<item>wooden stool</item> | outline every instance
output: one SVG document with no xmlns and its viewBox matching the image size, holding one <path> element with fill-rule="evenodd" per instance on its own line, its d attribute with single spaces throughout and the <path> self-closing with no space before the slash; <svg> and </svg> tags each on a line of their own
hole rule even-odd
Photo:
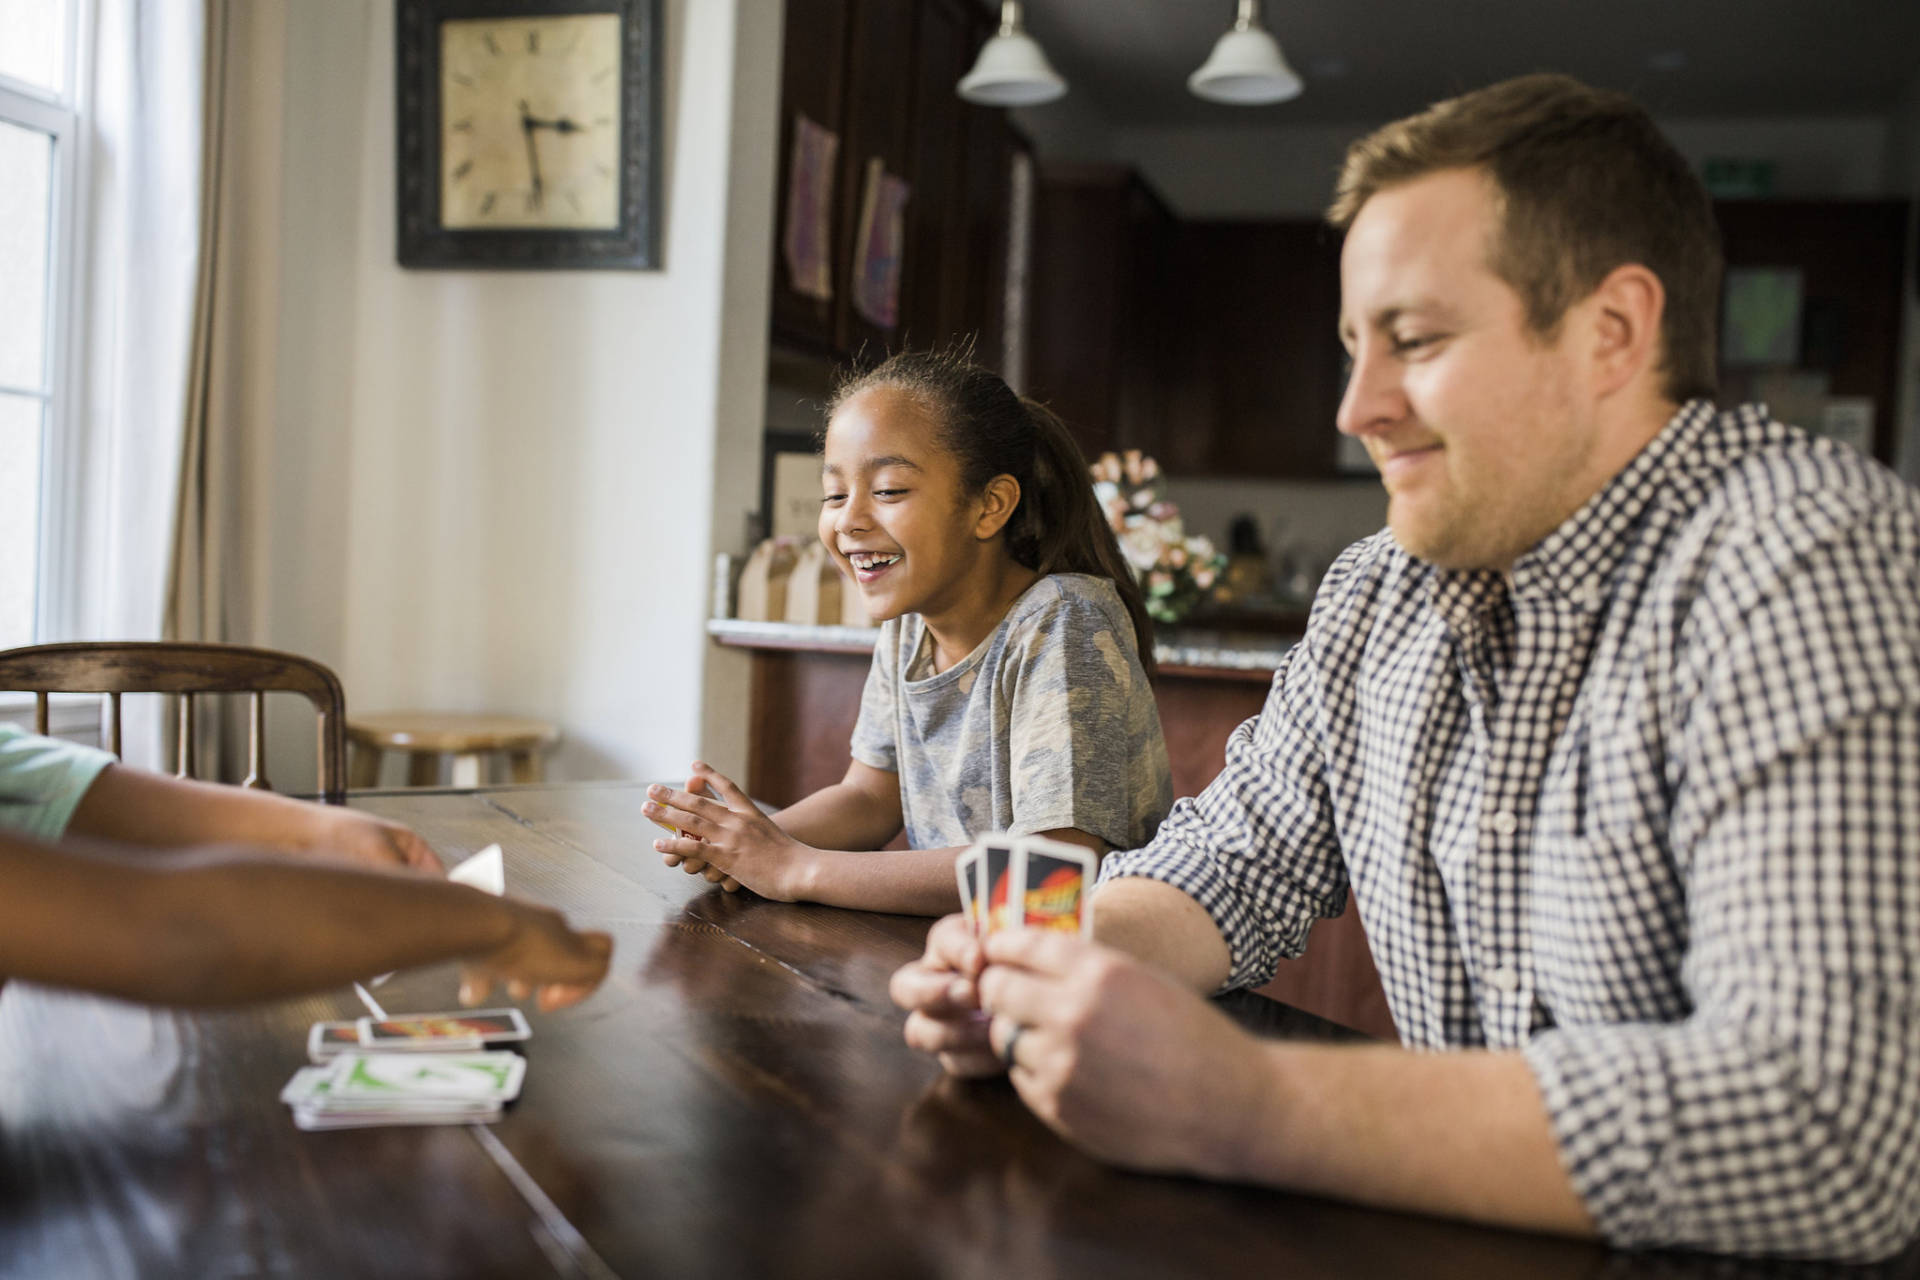
<svg viewBox="0 0 1920 1280">
<path fill-rule="evenodd" d="M 513 783 L 539 782 L 542 777 L 542 754 L 560 737 L 557 725 L 537 719 L 493 715 L 428 712 L 399 712 L 348 717 L 347 736 L 352 748 L 351 785 L 356 788 L 377 787 L 384 752 L 395 751 L 408 754 L 408 786 L 437 786 L 440 756 L 452 757 L 451 784 L 459 788 L 486 785 L 488 753 L 506 752 Z"/>
</svg>

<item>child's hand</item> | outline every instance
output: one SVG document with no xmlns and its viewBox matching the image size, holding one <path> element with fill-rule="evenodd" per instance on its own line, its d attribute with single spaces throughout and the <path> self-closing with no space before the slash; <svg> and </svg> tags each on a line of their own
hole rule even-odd
<svg viewBox="0 0 1920 1280">
<path fill-rule="evenodd" d="M 408 870 L 435 876 L 446 874 L 442 861 L 426 841 L 407 827 L 367 813 L 333 806 L 310 805 L 312 829 L 306 843 L 313 852 L 384 870 Z"/>
<path fill-rule="evenodd" d="M 539 1009 L 549 1011 L 576 1004 L 590 994 L 606 976 L 612 952 L 612 936 L 600 931 L 574 931 L 557 911 L 513 898 L 497 899 L 514 926 L 506 941 L 485 955 L 470 960 L 463 965 L 460 999 L 468 1007 L 487 1001 L 497 981 L 505 981 L 510 997 L 518 1001 L 536 995 Z"/>
<path fill-rule="evenodd" d="M 808 847 L 791 837 L 768 817 L 730 780 L 703 763 L 695 762 L 693 776 L 684 792 L 657 785 L 649 788 L 649 800 L 642 810 L 649 819 L 678 829 L 680 836 L 656 839 L 653 845 L 669 866 L 678 865 L 689 874 L 700 874 L 730 891 L 744 886 L 772 900 L 791 901 L 799 897 Z"/>
<path fill-rule="evenodd" d="M 663 863 L 669 867 L 680 867 L 689 875 L 701 875 L 727 892 L 737 892 L 740 887 L 739 882 L 718 869 L 709 865 L 704 856 L 684 857 L 677 853 L 663 852 Z M 712 794 L 698 777 L 689 780 L 685 788 L 688 793 L 695 795 Z M 677 836 L 686 835 L 677 827 L 672 826 L 656 816 L 649 814 L 651 819 Z"/>
</svg>

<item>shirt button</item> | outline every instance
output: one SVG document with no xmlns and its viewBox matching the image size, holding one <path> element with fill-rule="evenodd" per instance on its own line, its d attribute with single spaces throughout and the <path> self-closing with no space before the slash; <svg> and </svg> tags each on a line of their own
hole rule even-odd
<svg viewBox="0 0 1920 1280">
<path fill-rule="evenodd" d="M 1492 816 L 1492 826 L 1496 833 L 1505 836 L 1513 835 L 1518 829 L 1518 819 L 1512 811 L 1501 810 Z"/>
<path fill-rule="evenodd" d="M 1488 985 L 1504 993 L 1512 993 L 1519 988 L 1519 976 L 1513 968 L 1506 966 L 1500 966 L 1488 972 L 1485 979 Z"/>
</svg>

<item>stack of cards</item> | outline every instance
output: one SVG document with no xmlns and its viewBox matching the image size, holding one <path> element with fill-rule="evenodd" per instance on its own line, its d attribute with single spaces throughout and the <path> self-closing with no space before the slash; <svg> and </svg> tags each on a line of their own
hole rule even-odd
<svg viewBox="0 0 1920 1280">
<path fill-rule="evenodd" d="M 309 1033 L 308 1054 L 314 1065 L 300 1069 L 282 1092 L 281 1099 L 293 1107 L 296 1124 L 303 1129 L 342 1128 L 379 1125 L 489 1122 L 499 1117 L 501 1105 L 518 1094 L 525 1060 L 512 1051 L 485 1052 L 488 1044 L 523 1041 L 532 1033 L 520 1009 L 508 1008 L 315 1023 Z"/>
<path fill-rule="evenodd" d="M 516 1052 L 481 1052 L 430 1055 L 351 1052 L 338 1054 L 328 1065 L 302 1067 L 283 1090 L 280 1098 L 292 1108 L 297 1127 L 306 1130 L 402 1125 L 487 1123 L 499 1118 L 503 1105 L 519 1094 L 526 1063 Z"/>
<path fill-rule="evenodd" d="M 1034 836 L 994 836 L 983 837 L 957 858 L 956 871 L 964 913 L 982 935 L 1010 927 L 1029 926 L 1091 934 L 1090 899 L 1097 866 L 1097 855 L 1083 847 Z"/>
<path fill-rule="evenodd" d="M 420 1014 L 384 1019 L 361 1018 L 356 1021 L 322 1022 L 311 1026 L 308 1044 L 309 1060 L 322 1065 L 343 1052 L 362 1050 L 384 1052 L 435 1052 L 476 1050 L 495 1043 L 529 1040 L 531 1032 L 522 1012 L 515 1008 Z"/>
</svg>

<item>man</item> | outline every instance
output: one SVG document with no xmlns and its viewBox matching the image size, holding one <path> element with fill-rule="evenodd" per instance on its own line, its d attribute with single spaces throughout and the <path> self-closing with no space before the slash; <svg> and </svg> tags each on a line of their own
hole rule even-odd
<svg viewBox="0 0 1920 1280">
<path fill-rule="evenodd" d="M 612 949 L 608 935 L 572 931 L 555 911 L 445 881 L 438 856 L 411 830 L 369 815 L 248 790 L 162 777 L 126 767 L 100 752 L 0 726 L 0 985 L 11 977 L 153 1003 L 209 1006 L 311 992 L 387 970 L 453 959 L 465 962 L 461 1000 L 479 1004 L 500 979 L 517 999 L 537 992 L 541 1007 L 554 1009 L 583 999 L 605 976 Z"/>
<path fill-rule="evenodd" d="M 1388 530 L 1351 548 L 1332 569 L 1260 716 L 1233 734 L 1222 774 L 1197 800 L 1181 801 L 1149 846 L 1109 857 L 1093 904 L 1097 943 L 1033 930 L 975 941 L 957 919 L 935 925 L 925 958 L 895 975 L 908 1040 L 963 1074 L 1001 1069 L 1040 1118 L 1095 1154 L 1132 1167 L 1267 1183 L 1387 1206 L 1645 1245 L 1865 1259 L 1896 1253 L 1920 1222 L 1920 501 L 1876 464 L 1743 410 L 1712 408 L 1719 250 L 1709 201 L 1685 163 L 1632 102 L 1560 77 L 1535 75 L 1466 95 L 1380 130 L 1351 148 L 1330 216 L 1343 229 L 1341 330 L 1354 364 L 1337 425 L 1371 452 L 1390 496 Z M 1328 1047 L 1255 1042 L 1195 994 L 1260 984 L 1352 888 L 1405 1046 Z"/>
</svg>

